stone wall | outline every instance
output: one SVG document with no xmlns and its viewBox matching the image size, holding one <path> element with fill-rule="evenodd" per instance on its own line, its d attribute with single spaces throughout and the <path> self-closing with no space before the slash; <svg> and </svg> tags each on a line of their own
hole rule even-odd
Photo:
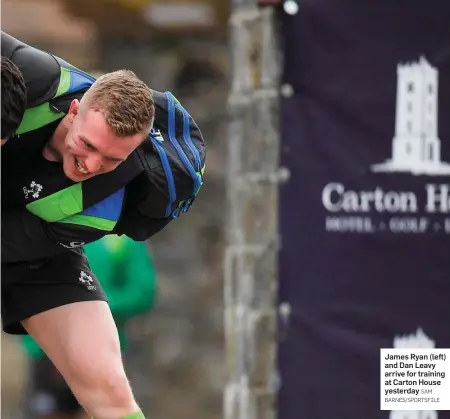
<svg viewBox="0 0 450 419">
<path fill-rule="evenodd" d="M 234 0 L 230 32 L 230 47 L 232 52 L 231 89 L 229 101 L 230 115 L 227 181 L 228 200 L 226 261 L 224 268 L 227 372 L 224 402 L 224 419 L 272 419 L 276 417 L 276 404 L 277 376 L 275 367 L 276 347 L 276 280 L 278 239 L 277 212 L 277 200 L 278 184 L 285 174 L 278 169 L 279 138 L 278 123 L 278 102 L 280 61 L 277 32 L 273 8 L 258 9 L 255 0 Z"/>
</svg>

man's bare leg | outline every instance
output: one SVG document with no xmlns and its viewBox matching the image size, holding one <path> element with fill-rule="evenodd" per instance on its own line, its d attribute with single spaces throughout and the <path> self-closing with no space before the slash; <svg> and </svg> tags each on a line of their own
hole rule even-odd
<svg viewBox="0 0 450 419">
<path fill-rule="evenodd" d="M 22 322 L 25 329 L 31 334 L 46 353 L 61 373 L 82 406 L 96 419 L 120 419 L 139 411 L 124 370 L 121 355 L 119 338 L 115 324 L 108 305 L 103 301 L 85 301 L 65 305 L 40 313 Z"/>
</svg>

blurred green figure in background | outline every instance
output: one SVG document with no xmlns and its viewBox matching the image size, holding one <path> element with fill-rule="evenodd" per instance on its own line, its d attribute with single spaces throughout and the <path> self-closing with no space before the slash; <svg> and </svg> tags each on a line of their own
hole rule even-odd
<svg viewBox="0 0 450 419">
<path fill-rule="evenodd" d="M 124 236 L 109 235 L 102 239 L 84 246 L 85 252 L 93 271 L 101 283 L 108 298 L 110 307 L 116 323 L 120 338 L 122 351 L 126 351 L 127 347 L 125 326 L 127 321 L 139 315 L 149 312 L 154 305 L 156 292 L 156 273 L 149 252 L 148 245 L 144 242 L 136 242 Z M 88 418 L 58 371 L 30 335 L 21 336 L 23 346 L 30 361 L 29 377 L 25 397 L 25 417 L 29 419 L 63 419 Z M 102 354 L 93 354 L 94 358 Z"/>
</svg>

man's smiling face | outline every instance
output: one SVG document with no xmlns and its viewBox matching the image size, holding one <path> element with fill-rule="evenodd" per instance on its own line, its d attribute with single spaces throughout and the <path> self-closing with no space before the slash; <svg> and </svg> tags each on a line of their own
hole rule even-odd
<svg viewBox="0 0 450 419">
<path fill-rule="evenodd" d="M 75 182 L 80 182 L 94 176 L 112 171 L 132 153 L 142 142 L 146 136 L 146 132 L 124 137 L 116 136 L 108 125 L 103 113 L 89 108 L 83 108 L 84 104 L 75 99 L 71 105 L 67 116 L 68 130 L 63 142 L 52 145 L 55 151 L 59 154 L 62 161 L 65 175 Z"/>
</svg>

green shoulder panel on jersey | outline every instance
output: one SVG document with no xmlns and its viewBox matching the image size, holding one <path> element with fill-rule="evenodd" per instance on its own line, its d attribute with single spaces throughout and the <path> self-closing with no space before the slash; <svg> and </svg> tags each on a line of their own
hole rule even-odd
<svg viewBox="0 0 450 419">
<path fill-rule="evenodd" d="M 88 227 L 99 230 L 111 231 L 116 227 L 117 221 L 107 219 L 94 216 L 80 214 L 76 214 L 63 219 L 59 221 L 60 223 L 71 224 Z"/>
<path fill-rule="evenodd" d="M 61 72 L 60 81 L 57 92 L 56 91 L 55 98 L 61 96 L 66 93 L 70 90 L 71 82 L 71 78 L 72 74 L 70 70 L 63 67 L 61 67 Z"/>
<path fill-rule="evenodd" d="M 67 188 L 41 199 L 28 204 L 26 208 L 32 213 L 47 222 L 58 222 L 68 224 L 74 224 L 78 225 L 106 231 L 112 231 L 115 227 L 121 215 L 123 202 L 125 191 L 124 187 L 120 189 L 88 209 L 83 209 L 83 187 L 82 183 L 77 183 Z"/>
<path fill-rule="evenodd" d="M 31 213 L 48 222 L 55 222 L 63 219 L 70 215 L 83 211 L 83 200 L 82 183 L 77 183 L 67 188 L 41 199 L 28 204 L 26 207 Z"/>
<path fill-rule="evenodd" d="M 16 133 L 19 135 L 34 130 L 38 127 L 44 126 L 65 116 L 65 112 L 56 112 L 52 110 L 48 101 L 35 107 L 27 109 L 24 115 L 21 123 Z M 61 67 L 60 71 L 61 71 L 59 86 L 54 98 L 61 96 L 69 91 L 71 83 L 71 73 L 68 69 Z"/>
</svg>

